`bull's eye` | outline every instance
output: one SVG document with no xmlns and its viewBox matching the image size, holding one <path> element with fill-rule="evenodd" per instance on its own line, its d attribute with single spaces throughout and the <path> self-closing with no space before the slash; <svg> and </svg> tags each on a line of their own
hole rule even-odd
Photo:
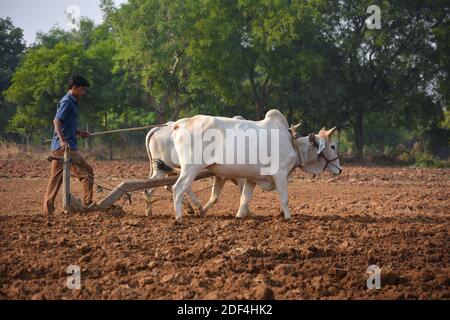
<svg viewBox="0 0 450 320">
<path fill-rule="evenodd" d="M 333 144 L 331 147 L 332 150 L 335 150 L 335 146 Z"/>
</svg>

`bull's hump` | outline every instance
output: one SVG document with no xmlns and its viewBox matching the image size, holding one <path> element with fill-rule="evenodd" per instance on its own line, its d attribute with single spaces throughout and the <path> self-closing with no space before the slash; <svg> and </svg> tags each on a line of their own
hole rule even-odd
<svg viewBox="0 0 450 320">
<path fill-rule="evenodd" d="M 174 126 L 174 130 L 176 130 L 180 128 L 183 128 L 189 130 L 193 130 L 196 123 L 198 125 L 200 124 L 203 128 L 206 122 L 207 124 L 209 120 L 214 117 L 203 115 L 197 115 L 190 118 L 186 118 L 178 120 L 175 124 Z"/>
<path fill-rule="evenodd" d="M 275 109 L 271 109 L 266 113 L 265 120 L 271 120 L 269 121 L 277 120 L 281 123 L 287 128 L 289 127 L 288 123 L 286 119 L 282 113 L 279 110 Z"/>
</svg>

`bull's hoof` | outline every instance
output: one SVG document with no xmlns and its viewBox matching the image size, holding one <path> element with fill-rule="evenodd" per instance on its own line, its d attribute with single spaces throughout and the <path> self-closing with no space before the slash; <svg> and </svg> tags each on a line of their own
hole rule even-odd
<svg viewBox="0 0 450 320">
<path fill-rule="evenodd" d="M 184 207 L 187 214 L 192 215 L 194 215 L 196 213 L 192 206 L 190 205 L 185 205 L 185 207 Z"/>
<path fill-rule="evenodd" d="M 198 217 L 204 217 L 205 215 L 205 211 L 201 208 L 197 208 L 195 211 L 195 216 Z"/>
<path fill-rule="evenodd" d="M 286 216 L 283 210 L 281 210 L 279 214 L 279 217 L 284 219 L 285 220 L 289 220 L 291 219 L 291 215 L 290 214 Z"/>
<path fill-rule="evenodd" d="M 247 218 L 249 216 L 250 212 L 251 211 L 248 211 L 242 214 L 239 213 L 236 215 L 236 219 L 240 220 L 243 219 Z"/>
<path fill-rule="evenodd" d="M 183 223 L 183 219 L 181 217 L 179 218 L 175 218 L 174 222 L 172 222 L 176 225 L 179 225 Z"/>
</svg>

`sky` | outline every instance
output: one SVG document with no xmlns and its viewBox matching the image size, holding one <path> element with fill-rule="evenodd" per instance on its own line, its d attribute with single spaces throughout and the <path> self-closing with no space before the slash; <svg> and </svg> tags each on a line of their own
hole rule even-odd
<svg viewBox="0 0 450 320">
<path fill-rule="evenodd" d="M 20 27 L 24 32 L 24 39 L 28 45 L 32 44 L 38 31 L 48 32 L 54 25 L 60 27 L 66 30 L 70 30 L 71 21 L 66 16 L 65 11 L 75 12 L 75 16 L 79 12 L 82 17 L 87 17 L 95 21 L 96 24 L 101 23 L 103 19 L 101 10 L 99 9 L 100 0 L 41 0 L 37 1 L 31 0 L 0 0 L 0 18 L 10 17 L 15 27 Z M 114 0 L 116 6 L 128 1 L 126 0 Z"/>
</svg>

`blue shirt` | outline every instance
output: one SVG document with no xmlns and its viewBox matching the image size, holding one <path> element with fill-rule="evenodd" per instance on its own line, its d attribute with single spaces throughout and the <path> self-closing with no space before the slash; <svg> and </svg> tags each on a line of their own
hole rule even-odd
<svg viewBox="0 0 450 320">
<path fill-rule="evenodd" d="M 76 137 L 77 127 L 78 107 L 78 103 L 75 97 L 67 93 L 60 101 L 58 105 L 56 115 L 54 117 L 62 122 L 62 134 L 72 150 L 76 150 L 77 148 Z M 55 130 L 54 132 L 51 144 L 51 151 L 55 151 L 61 147 L 60 140 Z"/>
</svg>

